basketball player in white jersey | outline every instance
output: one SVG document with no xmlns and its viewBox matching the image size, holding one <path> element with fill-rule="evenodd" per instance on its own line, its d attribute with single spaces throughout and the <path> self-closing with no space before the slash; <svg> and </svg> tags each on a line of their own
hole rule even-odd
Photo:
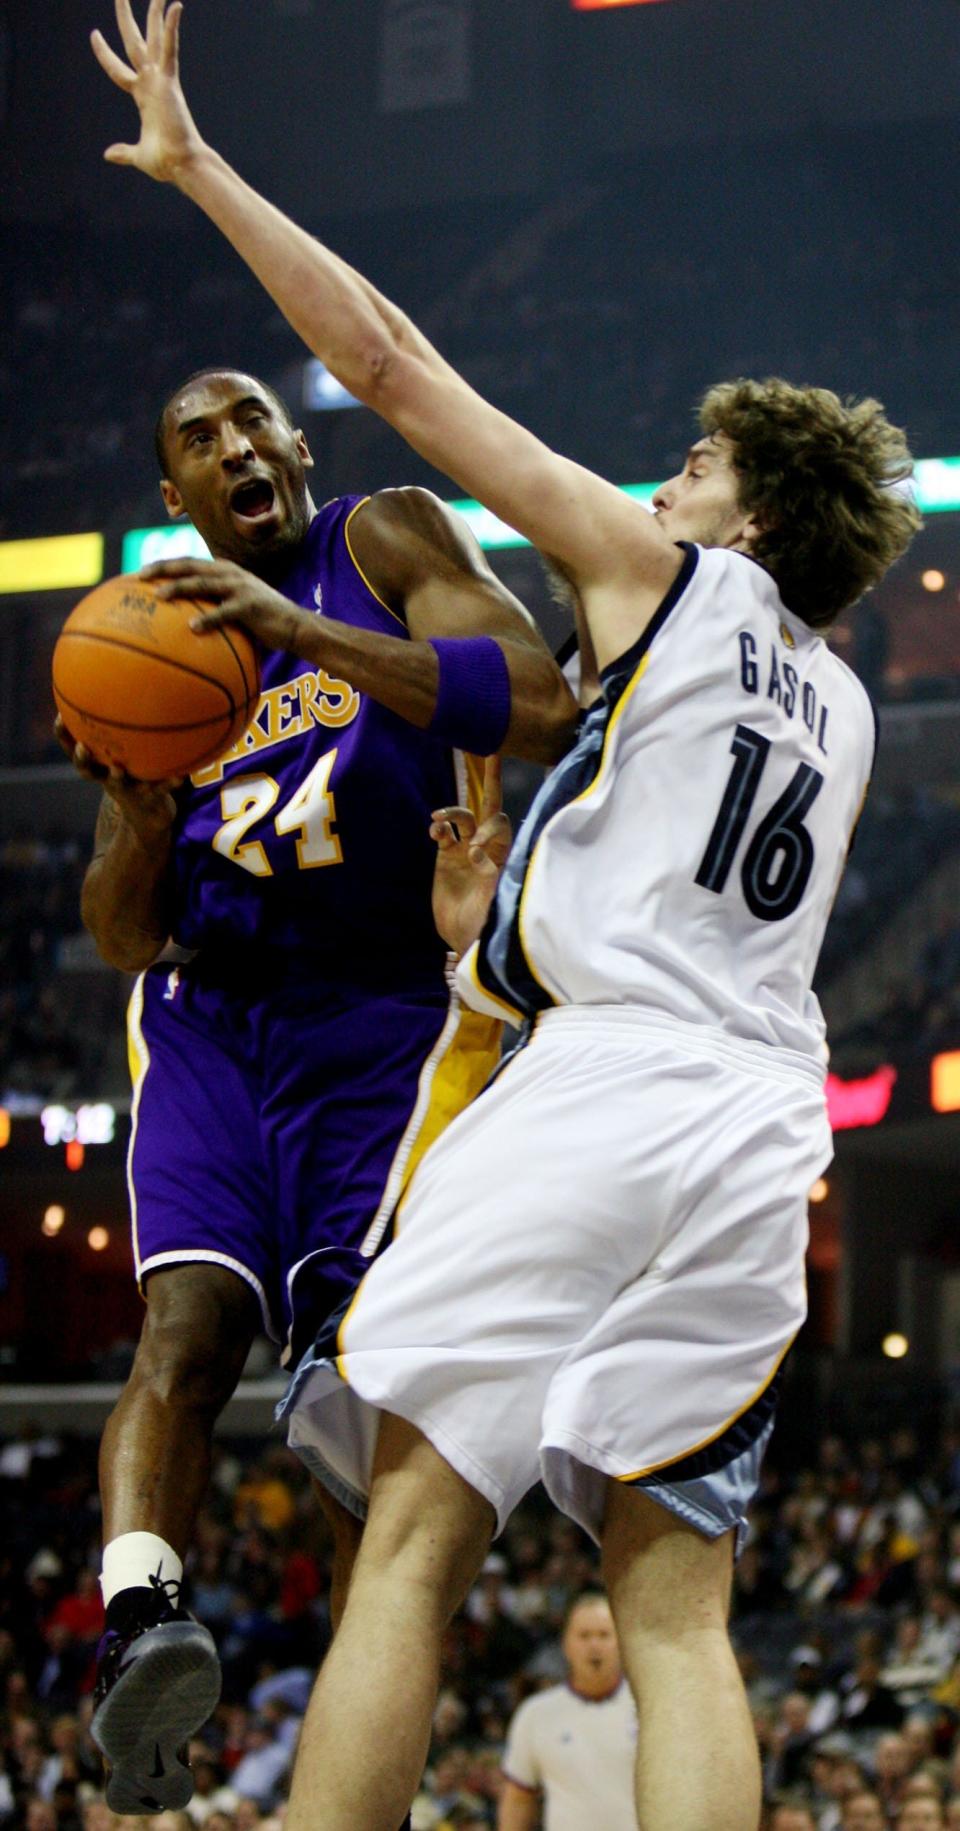
<svg viewBox="0 0 960 1831">
<path fill-rule="evenodd" d="M 339 1495 L 370 1511 L 341 1626 L 306 1717 L 287 1821 L 289 1831 L 389 1831 L 402 1817 L 423 1772 L 444 1627 L 511 1509 L 541 1473 L 555 1502 L 598 1539 L 626 1671 L 639 1707 L 637 1814 L 648 1831 L 755 1831 L 761 1794 L 755 1738 L 726 1628 L 732 1558 L 774 1415 L 777 1369 L 803 1318 L 807 1191 L 832 1154 L 823 1098 L 824 1040 L 810 978 L 871 770 L 875 727 L 866 694 L 819 634 L 883 574 L 917 529 L 917 512 L 895 487 L 912 469 L 903 439 L 872 400 L 849 407 L 824 390 L 739 381 L 709 391 L 684 469 L 657 492 L 654 518 L 605 481 L 556 454 L 476 395 L 396 306 L 254 193 L 201 138 L 178 84 L 179 4 L 151 0 L 143 37 L 127 0 L 115 0 L 126 63 L 95 34 L 98 60 L 141 111 L 141 138 L 106 155 L 180 187 L 228 237 L 308 344 L 349 391 L 387 418 L 422 454 L 558 562 L 580 605 L 586 668 L 600 677 L 576 746 L 543 785 L 500 876 L 465 813 L 438 814 L 440 930 L 459 954 L 462 995 L 521 1023 L 522 1047 L 427 1156 L 399 1213 L 396 1242 L 374 1263 L 335 1341 L 320 1339 L 293 1383 L 293 1439 Z M 241 617 L 227 591 L 214 620 Z"/>
</svg>

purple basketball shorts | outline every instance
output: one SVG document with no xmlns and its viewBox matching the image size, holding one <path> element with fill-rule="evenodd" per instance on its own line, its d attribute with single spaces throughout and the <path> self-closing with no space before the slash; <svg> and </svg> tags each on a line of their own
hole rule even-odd
<svg viewBox="0 0 960 1831">
<path fill-rule="evenodd" d="M 155 1268 L 192 1261 L 218 1262 L 244 1278 L 259 1297 L 265 1328 L 297 1359 L 324 1320 L 345 1305 L 389 1226 L 389 1219 L 423 1135 L 439 1130 L 431 1110 L 438 1098 L 451 1106 L 451 1072 L 463 1019 L 439 974 L 407 991 L 361 988 L 287 973 L 265 991 L 260 973 L 217 975 L 198 961 L 176 968 L 156 964 L 138 980 L 130 1005 L 129 1034 L 134 1093 L 128 1167 L 135 1266 L 140 1286 Z M 467 1098 L 481 1078 L 473 1049 L 473 1074 L 452 1076 Z"/>
</svg>

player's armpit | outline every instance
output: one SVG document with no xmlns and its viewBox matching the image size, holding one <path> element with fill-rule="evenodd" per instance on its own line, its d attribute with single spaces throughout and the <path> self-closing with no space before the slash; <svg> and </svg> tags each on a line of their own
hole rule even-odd
<svg viewBox="0 0 960 1831">
<path fill-rule="evenodd" d="M 406 619 L 411 635 L 417 639 L 466 633 L 463 622 L 473 614 L 470 587 L 477 588 L 477 602 L 484 604 L 484 633 L 504 633 L 544 649 L 545 643 L 530 613 L 497 578 L 465 520 L 430 491 L 418 486 L 381 490 L 359 506 L 351 519 L 350 542 L 359 566 L 379 596 Z"/>
</svg>

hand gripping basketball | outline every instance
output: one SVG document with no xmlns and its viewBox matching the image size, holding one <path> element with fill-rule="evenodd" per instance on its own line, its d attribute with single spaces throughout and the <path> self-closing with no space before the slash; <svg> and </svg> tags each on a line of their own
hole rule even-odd
<svg viewBox="0 0 960 1831">
<path fill-rule="evenodd" d="M 144 782 L 162 782 L 185 775 L 228 750 L 242 734 L 256 710 L 260 692 L 259 665 L 253 643 L 243 629 L 222 629 L 206 635 L 194 631 L 191 621 L 206 607 L 195 599 L 162 597 L 155 586 L 134 575 L 123 575 L 105 582 L 84 597 L 70 614 L 58 640 L 53 657 L 53 691 L 60 717 L 72 739 L 85 747 L 96 762 Z"/>
</svg>

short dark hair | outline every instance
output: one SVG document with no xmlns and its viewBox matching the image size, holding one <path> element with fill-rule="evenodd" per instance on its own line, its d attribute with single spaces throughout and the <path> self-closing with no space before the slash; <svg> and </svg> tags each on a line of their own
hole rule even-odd
<svg viewBox="0 0 960 1831">
<path fill-rule="evenodd" d="M 600 1605 L 609 1607 L 609 1598 L 603 1589 L 599 1587 L 586 1587 L 571 1599 L 566 1609 L 563 1619 L 564 1630 L 568 1626 L 575 1613 L 582 1607 Z"/>
<path fill-rule="evenodd" d="M 286 402 L 271 385 L 242 369 L 236 369 L 228 365 L 208 365 L 189 374 L 166 398 L 155 423 L 154 434 L 154 445 L 161 476 L 168 476 L 168 458 L 166 448 L 166 420 L 169 409 L 174 400 L 191 388 L 210 377 L 233 374 L 248 375 L 250 380 L 272 400 L 288 426 L 293 427 L 293 416 Z"/>
<path fill-rule="evenodd" d="M 761 531 L 750 553 L 775 579 L 785 606 L 813 628 L 826 627 L 881 579 L 922 525 L 918 507 L 901 488 L 912 475 L 913 461 L 903 431 L 891 424 L 878 400 L 845 401 L 828 389 L 795 386 L 776 376 L 762 381 L 739 379 L 710 388 L 699 405 L 700 424 L 705 435 L 722 433 L 733 443 L 733 467 L 739 478 L 739 504 L 759 521 Z"/>
</svg>

